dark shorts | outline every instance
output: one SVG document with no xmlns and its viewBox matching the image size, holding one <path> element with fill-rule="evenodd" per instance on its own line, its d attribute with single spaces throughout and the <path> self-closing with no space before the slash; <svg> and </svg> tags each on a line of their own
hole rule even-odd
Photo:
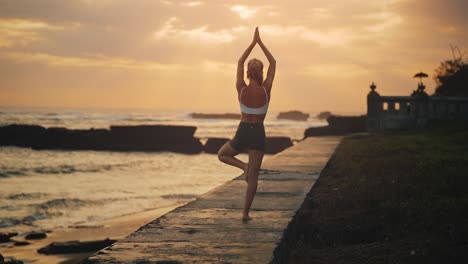
<svg viewBox="0 0 468 264">
<path fill-rule="evenodd" d="M 260 150 L 264 151 L 265 149 L 266 136 L 265 135 L 265 129 L 263 123 L 252 123 L 240 122 L 237 130 L 235 135 L 233 139 L 229 141 L 232 147 L 239 152 L 242 152 L 246 150 Z"/>
</svg>

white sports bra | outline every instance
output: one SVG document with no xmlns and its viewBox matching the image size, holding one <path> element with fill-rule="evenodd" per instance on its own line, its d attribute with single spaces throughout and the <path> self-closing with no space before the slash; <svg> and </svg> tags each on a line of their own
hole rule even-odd
<svg viewBox="0 0 468 264">
<path fill-rule="evenodd" d="M 265 105 L 259 108 L 250 108 L 241 103 L 241 97 L 243 90 L 245 87 L 242 88 L 240 93 L 239 96 L 240 109 L 242 113 L 250 114 L 254 114 L 259 115 L 266 114 L 268 109 L 269 104 L 269 100 L 268 95 L 266 90 L 262 85 L 262 87 L 264 90 L 266 98 L 266 102 Z"/>
</svg>

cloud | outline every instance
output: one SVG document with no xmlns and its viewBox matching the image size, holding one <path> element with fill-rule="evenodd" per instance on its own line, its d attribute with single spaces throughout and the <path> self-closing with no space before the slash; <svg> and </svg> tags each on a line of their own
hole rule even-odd
<svg viewBox="0 0 468 264">
<path fill-rule="evenodd" d="M 337 79 L 348 78 L 356 77 L 366 75 L 371 72 L 367 69 L 358 65 L 349 63 L 331 63 L 329 64 L 322 64 L 318 65 L 306 66 L 300 74 L 306 75 L 310 75 L 318 77 L 327 78 Z"/>
<path fill-rule="evenodd" d="M 187 7 L 195 7 L 200 6 L 204 4 L 204 2 L 200 1 L 191 1 L 187 2 L 183 2 L 179 4 L 182 6 Z"/>
<path fill-rule="evenodd" d="M 240 27 L 235 27 L 231 29 L 223 29 L 216 31 L 208 31 L 208 26 L 206 25 L 192 29 L 186 29 L 178 28 L 174 25 L 177 20 L 177 17 L 172 17 L 164 23 L 162 27 L 154 33 L 154 39 L 176 39 L 184 41 L 186 40 L 191 41 L 198 42 L 202 42 L 215 44 L 232 42 L 235 38 L 232 32 L 238 31 Z"/>
<path fill-rule="evenodd" d="M 45 22 L 39 21 L 30 20 L 22 19 L 0 19 L 0 48 L 9 48 L 17 45 L 24 46 L 30 43 L 38 41 L 45 39 L 41 34 L 41 31 L 62 30 L 65 28 L 62 26 L 52 25 Z"/>
<path fill-rule="evenodd" d="M 165 64 L 153 61 L 137 60 L 129 58 L 115 57 L 111 57 L 100 54 L 88 54 L 82 57 L 72 56 L 61 56 L 44 53 L 20 52 L 6 52 L 4 53 L 0 53 L 0 57 L 6 58 L 21 63 L 41 63 L 48 66 L 57 67 L 68 67 L 91 68 L 114 69 L 148 71 L 154 71 L 158 72 L 163 71 L 170 71 L 179 73 L 182 71 L 187 72 L 200 70 L 206 73 L 220 73 L 224 75 L 232 75 L 236 69 L 236 65 L 232 63 L 228 63 L 214 60 L 204 60 L 191 65 L 185 64 Z"/>
<path fill-rule="evenodd" d="M 316 8 L 312 8 L 312 16 L 314 19 L 321 20 L 327 20 L 331 19 L 335 17 L 330 11 L 329 9 L 321 7 L 314 7 Z"/>
<path fill-rule="evenodd" d="M 436 24 L 447 26 L 448 25 L 453 25 L 468 26 L 468 18 L 465 13 L 468 9 L 468 1 L 464 0 L 452 0 L 448 1 L 430 0 L 413 0 L 411 1 L 397 1 L 389 6 L 394 11 L 406 17 L 410 20 L 419 24 L 425 24 L 429 26 Z"/>
<path fill-rule="evenodd" d="M 227 63 L 218 61 L 206 60 L 201 63 L 202 68 L 205 72 L 212 73 L 222 73 L 226 75 L 232 75 L 235 73 L 236 69 L 236 65 L 233 63 Z"/>
<path fill-rule="evenodd" d="M 159 2 L 165 5 L 171 5 L 174 3 L 172 1 L 166 0 L 160 0 Z"/>
<path fill-rule="evenodd" d="M 400 24 L 402 24 L 403 20 L 402 17 L 394 13 L 386 11 L 383 12 L 375 13 L 367 15 L 364 16 L 365 19 L 370 21 L 370 22 L 374 24 L 364 27 L 370 32 L 374 32 L 376 33 L 384 31 Z"/>
<path fill-rule="evenodd" d="M 327 46 L 344 46 L 348 44 L 355 37 L 352 32 L 345 29 L 333 29 L 326 32 L 317 30 L 304 30 L 301 35 L 302 38 L 315 42 L 319 43 L 320 45 Z"/>
<path fill-rule="evenodd" d="M 344 46 L 357 37 L 353 32 L 344 28 L 339 28 L 324 30 L 311 29 L 301 25 L 293 26 L 267 25 L 261 26 L 261 32 L 264 33 L 279 37 L 283 37 L 287 35 L 292 35 L 310 41 L 315 42 L 323 46 Z"/>
<path fill-rule="evenodd" d="M 247 19 L 253 16 L 258 12 L 258 8 L 249 7 L 242 5 L 235 5 L 231 7 L 230 10 L 234 12 L 240 17 L 243 19 Z"/>
<path fill-rule="evenodd" d="M 61 56 L 45 53 L 17 52 L 6 52 L 8 53 L 1 54 L 8 59 L 23 63 L 27 63 L 36 62 L 45 64 L 49 66 L 64 67 L 92 67 L 114 69 L 139 70 L 178 70 L 183 66 L 176 64 L 163 64 L 152 61 L 139 61 L 128 58 L 110 57 L 98 54 L 90 55 L 87 57 L 65 56 Z"/>
</svg>

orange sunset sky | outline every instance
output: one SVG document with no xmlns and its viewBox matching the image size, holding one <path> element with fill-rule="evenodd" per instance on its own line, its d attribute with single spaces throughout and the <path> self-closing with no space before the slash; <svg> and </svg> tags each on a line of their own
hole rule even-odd
<svg viewBox="0 0 468 264">
<path fill-rule="evenodd" d="M 251 41 L 255 26 L 259 26 L 262 39 L 277 60 L 277 72 L 273 87 L 270 109 L 279 111 L 295 109 L 304 111 L 365 112 L 369 84 L 374 80 L 381 95 L 409 95 L 419 80 L 411 78 L 416 72 L 424 71 L 432 77 L 434 70 L 442 60 L 451 58 L 450 44 L 458 46 L 462 51 L 468 47 L 468 0 L 377 0 L 239 1 L 205 0 L 201 1 L 149 0 L 52 0 L 0 0 L 0 106 L 34 107 L 38 106 L 63 107 L 180 109 L 194 111 L 238 112 L 235 84 L 235 69 L 238 58 Z M 251 56 L 259 58 L 267 65 L 266 59 L 257 45 Z M 425 78 L 428 93 L 432 94 L 435 87 L 434 80 Z"/>
</svg>

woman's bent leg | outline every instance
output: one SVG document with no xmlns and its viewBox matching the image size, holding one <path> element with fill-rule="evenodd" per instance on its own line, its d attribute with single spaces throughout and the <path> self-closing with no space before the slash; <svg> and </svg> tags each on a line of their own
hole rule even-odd
<svg viewBox="0 0 468 264">
<path fill-rule="evenodd" d="M 264 151 L 258 150 L 249 150 L 249 165 L 247 173 L 248 181 L 248 185 L 247 187 L 245 201 L 243 213 L 243 220 L 250 220 L 252 219 L 249 215 L 250 208 L 257 190 L 258 177 L 260 169 L 264 154 Z"/>
<path fill-rule="evenodd" d="M 245 172 L 247 165 L 247 164 L 240 160 L 234 157 L 235 156 L 239 154 L 239 152 L 233 148 L 232 147 L 229 142 L 226 142 L 220 149 L 218 152 L 218 158 L 220 161 L 229 165 L 237 167 Z"/>
</svg>

